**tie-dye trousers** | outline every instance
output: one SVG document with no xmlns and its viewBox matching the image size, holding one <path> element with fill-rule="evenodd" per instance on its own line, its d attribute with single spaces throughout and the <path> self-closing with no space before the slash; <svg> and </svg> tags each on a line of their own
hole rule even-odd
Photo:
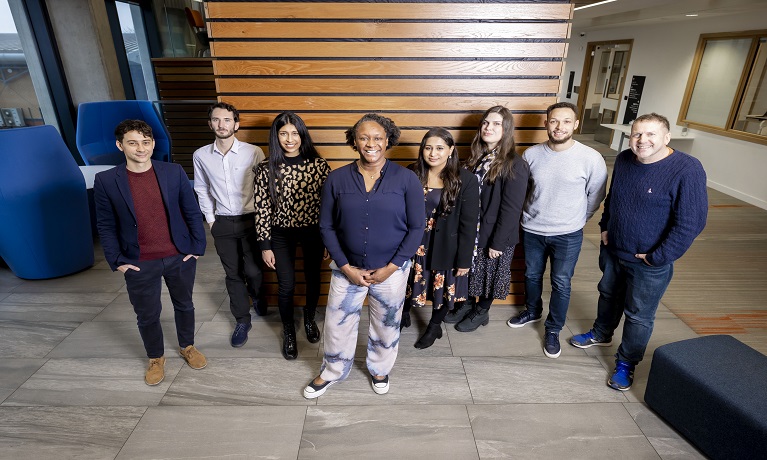
<svg viewBox="0 0 767 460">
<path fill-rule="evenodd" d="M 361 312 L 365 297 L 368 296 L 369 316 L 370 320 L 366 362 L 370 375 L 388 375 L 393 367 L 397 357 L 400 334 L 399 328 L 410 266 L 408 261 L 404 266 L 395 271 L 387 280 L 380 284 L 374 284 L 367 287 L 355 285 L 332 263 L 332 274 L 324 324 L 324 356 L 320 377 L 327 381 L 345 380 L 353 366 Z"/>
</svg>

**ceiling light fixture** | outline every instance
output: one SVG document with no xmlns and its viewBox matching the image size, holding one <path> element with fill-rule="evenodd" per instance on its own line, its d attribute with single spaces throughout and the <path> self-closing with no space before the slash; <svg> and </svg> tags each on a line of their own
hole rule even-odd
<svg viewBox="0 0 767 460">
<path fill-rule="evenodd" d="M 613 2 L 618 0 L 605 0 L 600 2 L 599 2 L 574 8 L 574 11 L 597 6 Z"/>
</svg>

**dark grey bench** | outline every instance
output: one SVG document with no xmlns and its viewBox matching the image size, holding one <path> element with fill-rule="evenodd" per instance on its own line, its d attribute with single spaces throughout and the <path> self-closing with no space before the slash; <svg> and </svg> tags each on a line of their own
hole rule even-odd
<svg viewBox="0 0 767 460">
<path fill-rule="evenodd" d="M 644 402 L 704 453 L 714 459 L 746 459 L 767 458 L 767 357 L 729 335 L 715 335 L 696 338 L 663 345 L 654 351 Z"/>
</svg>

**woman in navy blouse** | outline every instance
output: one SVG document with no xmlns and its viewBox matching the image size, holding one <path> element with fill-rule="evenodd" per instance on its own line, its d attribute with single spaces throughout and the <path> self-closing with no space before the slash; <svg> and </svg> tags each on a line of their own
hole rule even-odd
<svg viewBox="0 0 767 460">
<path fill-rule="evenodd" d="M 359 154 L 359 160 L 331 172 L 323 188 L 320 211 L 320 230 L 324 244 L 333 260 L 331 264 L 332 273 L 324 326 L 324 356 L 321 372 L 303 391 L 307 400 L 321 396 L 330 385 L 345 379 L 353 366 L 362 302 L 368 297 L 370 322 L 367 350 L 367 364 L 373 390 L 378 394 L 385 394 L 389 388 L 389 376 L 398 352 L 399 328 L 410 261 L 421 241 L 424 227 L 424 203 L 421 183 L 413 172 L 385 158 L 386 151 L 398 142 L 400 131 L 391 119 L 375 114 L 367 114 L 346 132 L 347 143 Z"/>
<path fill-rule="evenodd" d="M 479 326 L 488 324 L 490 307 L 494 299 L 505 299 L 509 293 L 511 277 L 511 263 L 515 247 L 519 240 L 519 222 L 528 184 L 529 170 L 528 164 L 516 153 L 513 132 L 514 128 L 512 112 L 502 106 L 493 106 L 484 113 L 471 146 L 471 155 L 465 166 L 478 178 L 480 193 L 480 214 L 473 261 L 469 276 L 469 300 L 448 314 L 445 323 L 457 323 L 455 329 L 461 332 L 475 331 Z"/>
</svg>

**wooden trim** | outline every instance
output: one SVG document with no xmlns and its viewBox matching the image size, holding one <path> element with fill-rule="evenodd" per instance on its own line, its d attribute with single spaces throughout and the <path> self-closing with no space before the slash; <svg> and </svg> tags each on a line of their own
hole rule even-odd
<svg viewBox="0 0 767 460">
<path fill-rule="evenodd" d="M 484 108 L 473 112 L 439 113 L 398 113 L 384 112 L 380 114 L 394 120 L 400 128 L 405 127 L 429 127 L 438 126 L 451 128 L 460 127 L 470 127 L 476 130 Z M 299 114 L 310 129 L 319 127 L 347 129 L 359 120 L 365 112 L 317 113 L 306 112 L 299 112 Z M 275 111 L 264 113 L 240 113 L 241 127 L 256 126 L 270 126 L 273 120 L 280 113 Z M 515 127 L 542 127 L 545 120 L 545 113 L 518 114 L 514 113 Z M 229 98 L 221 98 L 226 102 Z"/>
<path fill-rule="evenodd" d="M 310 129 L 309 132 L 315 144 L 343 144 L 345 140 L 345 130 L 339 129 Z M 241 128 L 237 134 L 237 138 L 242 141 L 259 145 L 267 145 L 269 138 L 269 128 Z M 548 139 L 545 129 L 533 130 L 521 130 L 517 129 L 514 135 L 516 143 L 541 143 Z M 419 144 L 428 129 L 402 129 L 399 144 Z M 457 129 L 449 130 L 458 144 L 470 144 L 476 133 L 476 128 Z M 200 138 L 209 139 L 212 133 L 201 133 Z M 186 138 L 198 137 L 190 134 L 186 134 Z"/>
</svg>

